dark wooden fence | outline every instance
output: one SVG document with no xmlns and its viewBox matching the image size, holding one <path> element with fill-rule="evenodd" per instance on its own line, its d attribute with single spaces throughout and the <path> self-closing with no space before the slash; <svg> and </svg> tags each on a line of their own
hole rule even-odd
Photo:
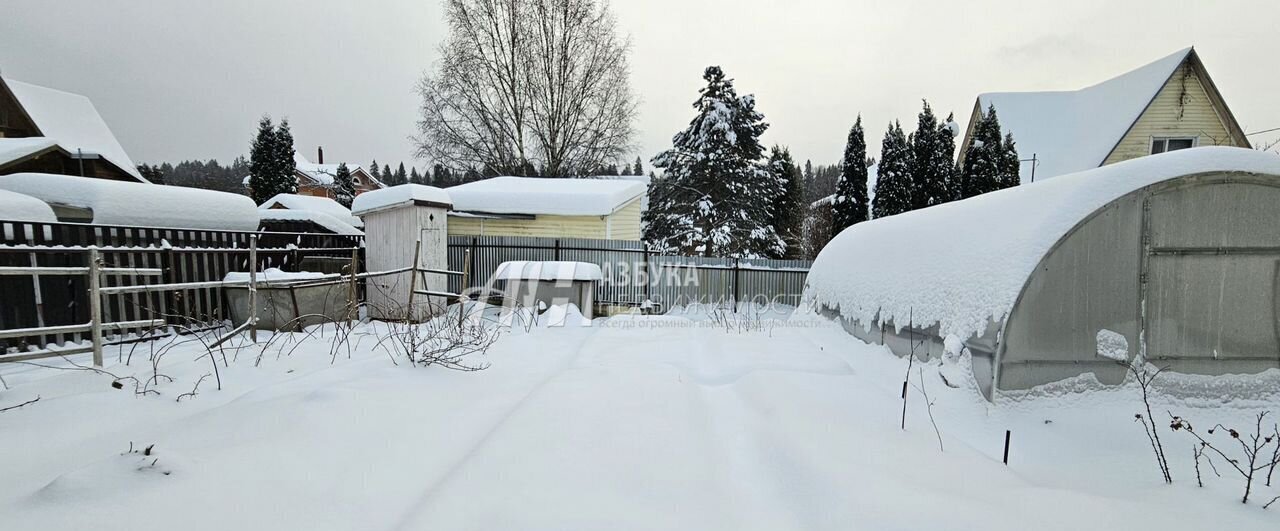
<svg viewBox="0 0 1280 531">
<path fill-rule="evenodd" d="M 200 282 L 222 280 L 228 272 L 248 271 L 250 237 L 258 236 L 258 269 L 273 267 L 296 272 L 305 261 L 349 261 L 353 248 L 362 251 L 362 237 L 304 233 L 232 231 L 0 221 L 0 266 L 28 266 L 33 267 L 86 266 L 89 246 L 98 247 L 107 267 L 161 268 L 164 272 L 162 283 Z M 89 322 L 87 279 L 83 276 L 0 276 L 0 330 L 79 324 Z M 221 288 L 204 288 L 165 293 L 131 293 L 104 297 L 103 310 L 110 321 L 160 319 L 181 324 L 216 322 L 227 318 L 225 294 Z M 83 334 L 72 334 L 0 339 L 0 354 L 85 341 Z M 130 277 L 108 277 L 105 286 L 130 285 L 141 281 Z"/>
<path fill-rule="evenodd" d="M 487 286 L 491 275 L 502 262 L 517 260 L 545 261 L 550 260 L 577 261 L 600 265 L 604 277 L 597 289 L 596 300 L 619 305 L 639 305 L 649 300 L 664 308 L 692 303 L 715 303 L 756 300 L 796 305 L 799 301 L 811 261 L 693 257 L 660 255 L 650 252 L 642 241 L 488 236 L 450 236 L 448 253 L 449 269 L 460 270 L 467 266 L 472 273 L 470 285 L 461 287 L 459 279 L 450 279 L 450 292 Z M 469 249 L 471 264 L 462 263 Z"/>
</svg>

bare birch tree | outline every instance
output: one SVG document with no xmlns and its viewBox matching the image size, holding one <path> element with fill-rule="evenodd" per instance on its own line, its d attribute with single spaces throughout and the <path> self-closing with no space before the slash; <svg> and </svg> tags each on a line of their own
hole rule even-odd
<svg viewBox="0 0 1280 531">
<path fill-rule="evenodd" d="M 629 42 L 617 34 L 616 23 L 607 6 L 592 0 L 445 0 L 445 14 L 450 32 L 435 70 L 423 77 L 418 87 L 422 102 L 417 144 L 418 156 L 461 169 L 473 168 L 497 174 L 566 176 L 580 174 L 622 158 L 630 147 L 636 103 L 629 84 Z"/>
</svg>

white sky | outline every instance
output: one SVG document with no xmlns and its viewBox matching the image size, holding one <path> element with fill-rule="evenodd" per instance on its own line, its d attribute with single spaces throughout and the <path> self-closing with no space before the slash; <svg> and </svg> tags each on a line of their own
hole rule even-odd
<svg viewBox="0 0 1280 531">
<path fill-rule="evenodd" d="M 869 150 L 875 156 L 886 123 L 897 117 L 910 132 L 923 97 L 943 116 L 952 110 L 963 125 L 977 93 L 985 91 L 1071 89 L 1095 83 L 1193 44 L 1247 132 L 1280 127 L 1280 53 L 1276 52 L 1280 3 L 1273 0 L 1160 1 L 914 0 L 614 0 L 621 29 L 633 38 L 633 87 L 641 99 L 637 152 L 646 160 L 669 145 L 670 136 L 687 125 L 704 66 L 720 64 L 743 93 L 754 93 L 771 127 L 764 140 L 790 146 L 797 159 L 831 164 L 839 159 L 847 130 L 860 112 L 867 127 Z M 357 3 L 320 0 L 4 0 L 0 8 L 0 69 L 6 77 L 89 95 L 137 163 L 215 158 L 225 162 L 246 152 L 258 118 L 264 113 L 290 118 L 299 150 L 310 156 L 323 144 L 327 161 L 410 163 L 417 103 L 414 82 L 431 65 L 443 29 L 437 0 L 368 0 Z M 1273 133 L 1251 137 L 1254 142 L 1280 137 Z"/>
</svg>

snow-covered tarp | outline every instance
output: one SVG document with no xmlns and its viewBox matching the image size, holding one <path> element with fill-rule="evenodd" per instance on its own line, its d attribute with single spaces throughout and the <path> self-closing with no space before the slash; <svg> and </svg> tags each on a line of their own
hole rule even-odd
<svg viewBox="0 0 1280 531">
<path fill-rule="evenodd" d="M 359 218 L 352 215 L 351 210 L 334 200 L 327 197 L 293 194 L 277 194 L 261 204 L 259 209 L 278 209 L 301 210 L 323 213 L 354 227 L 362 227 L 363 223 Z"/>
<path fill-rule="evenodd" d="M 28 195 L 0 189 L 0 220 L 9 221 L 56 222 L 57 219 L 53 211 L 46 203 Z"/>
<path fill-rule="evenodd" d="M 446 207 L 452 204 L 451 199 L 451 194 L 440 188 L 416 184 L 405 184 L 362 193 L 353 200 L 351 211 L 353 215 L 360 216 L 376 211 L 419 202 Z"/>
<path fill-rule="evenodd" d="M 300 221 L 311 222 L 336 234 L 356 236 L 364 234 L 361 230 L 344 221 L 322 212 L 307 210 L 259 209 L 259 216 L 261 221 Z"/>
<path fill-rule="evenodd" d="M 43 137 L 30 137 L 26 138 L 0 138 L 0 167 L 16 161 L 57 146 L 57 142 L 52 139 Z"/>
<path fill-rule="evenodd" d="M 964 339 L 984 330 L 989 319 L 1001 320 L 1011 309 L 1030 274 L 1055 243 L 1091 213 L 1126 194 L 1166 180 L 1196 173 L 1238 171 L 1280 176 L 1280 156 L 1255 150 L 1224 147 L 1201 147 L 1142 158 L 854 225 L 837 235 L 818 255 L 808 276 L 804 300 L 826 306 L 866 326 L 889 320 L 901 328 L 911 320 L 918 328 L 940 323 L 942 337 L 953 334 Z"/>
<path fill-rule="evenodd" d="M 496 280 L 538 280 L 561 281 L 599 281 L 603 278 L 601 269 L 599 265 L 592 263 L 565 261 L 508 261 L 499 265 L 492 278 Z"/>
<path fill-rule="evenodd" d="M 557 215 L 572 216 L 602 216 L 611 214 L 631 201 L 644 195 L 648 189 L 646 183 L 641 180 L 574 178 L 497 177 L 447 188 L 455 210 L 460 211 L 505 214 Z"/>
<path fill-rule="evenodd" d="M 34 197 L 52 206 L 62 206 L 92 210 L 94 224 L 251 231 L 258 229 L 259 219 L 257 207 L 249 197 L 235 194 L 192 188 L 38 173 L 21 173 L 0 177 L 0 189 L 21 193 Z"/>
<path fill-rule="evenodd" d="M 84 96 L 12 80 L 4 78 L 5 83 L 34 122 L 42 136 L 56 140 L 60 146 L 73 153 L 77 150 L 98 154 L 124 171 L 141 181 L 146 181 L 138 172 L 134 164 L 89 99 Z"/>
<path fill-rule="evenodd" d="M 1102 163 L 1174 72 L 1193 50 L 1186 48 L 1127 73 L 1089 87 L 1071 91 L 1020 92 L 999 92 L 980 94 L 977 102 L 984 113 L 993 104 L 1003 130 L 1012 133 L 1020 155 L 1025 159 L 1035 154 L 1038 161 L 1035 176 L 1037 181 L 1051 177 L 1096 168 Z M 1024 171 L 1023 182 L 1027 182 L 1028 171 Z"/>
</svg>

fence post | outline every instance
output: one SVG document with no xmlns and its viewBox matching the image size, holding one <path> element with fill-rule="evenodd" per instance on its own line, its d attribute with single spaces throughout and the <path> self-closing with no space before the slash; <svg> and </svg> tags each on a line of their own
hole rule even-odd
<svg viewBox="0 0 1280 531">
<path fill-rule="evenodd" d="M 559 262 L 561 253 L 561 246 L 560 239 L 556 238 L 554 245 L 554 260 Z"/>
<path fill-rule="evenodd" d="M 643 250 L 643 260 L 644 274 L 643 278 L 644 284 L 644 294 L 646 301 L 651 301 L 651 287 L 653 283 L 649 264 L 650 258 L 649 259 L 650 253 L 647 242 L 641 242 Z"/>
<path fill-rule="evenodd" d="M 732 278 L 733 288 L 733 310 L 736 314 L 740 296 L 740 277 L 739 258 L 734 257 Z"/>
<path fill-rule="evenodd" d="M 258 309 L 256 281 L 256 271 L 258 267 L 257 254 L 258 235 L 250 235 L 249 262 L 248 313 L 249 332 L 250 338 L 253 343 L 257 342 L 256 326 Z"/>
<path fill-rule="evenodd" d="M 471 246 L 469 266 L 471 271 L 477 271 L 476 262 L 478 254 L 478 238 L 473 237 Z M 462 289 L 467 289 L 471 287 L 471 286 L 463 284 Z"/>
<path fill-rule="evenodd" d="M 357 276 L 358 254 L 358 248 L 352 247 L 351 259 L 349 269 L 349 273 L 351 276 L 349 284 L 348 320 L 353 320 L 357 315 L 358 299 Z"/>
<path fill-rule="evenodd" d="M 411 274 L 408 299 L 408 307 L 407 311 L 408 315 L 406 321 L 410 323 L 414 322 L 414 304 L 415 292 L 417 288 L 417 279 L 419 275 L 419 265 L 421 246 L 421 235 L 416 242 L 415 247 L 410 274 Z"/>
<path fill-rule="evenodd" d="M 89 282 L 90 324 L 93 360 L 93 365 L 99 368 L 103 366 L 103 351 L 101 292 L 100 294 L 101 282 L 101 262 L 99 252 L 96 246 L 89 249 Z"/>
<path fill-rule="evenodd" d="M 459 289 L 459 330 L 463 330 L 465 319 L 465 302 L 469 301 L 470 297 L 464 294 L 467 288 Z M 469 262 L 470 254 L 470 250 L 466 250 L 464 256 L 464 266 L 461 284 L 465 286 L 469 283 L 470 269 Z"/>
</svg>

